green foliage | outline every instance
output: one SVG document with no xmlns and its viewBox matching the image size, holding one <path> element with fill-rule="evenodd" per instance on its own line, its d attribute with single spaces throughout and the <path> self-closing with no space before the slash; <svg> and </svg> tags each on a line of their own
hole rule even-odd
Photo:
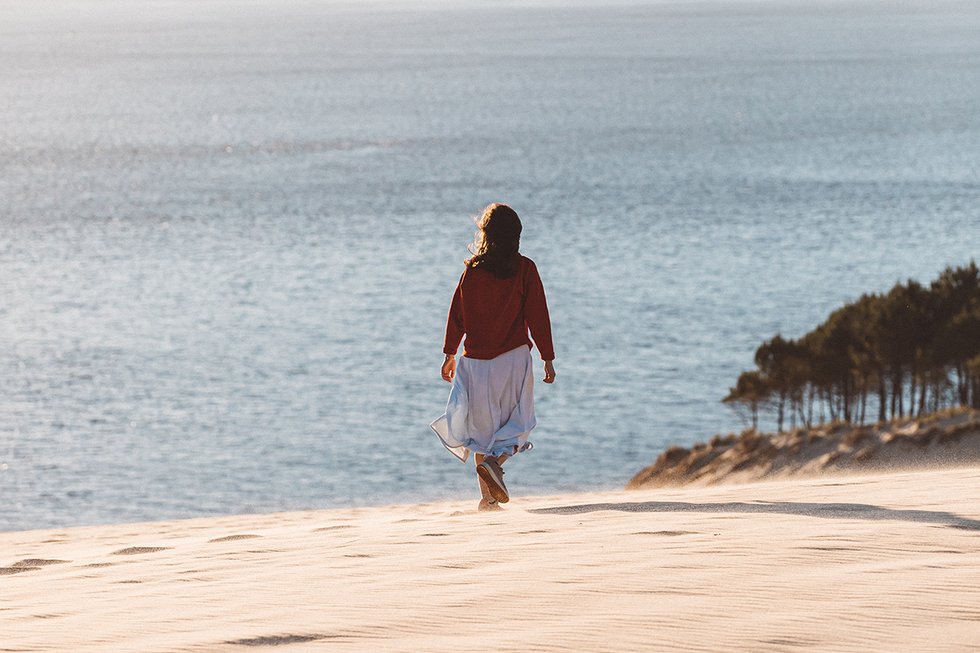
<svg viewBox="0 0 980 653">
<path fill-rule="evenodd" d="M 785 411 L 809 427 L 815 408 L 832 421 L 864 423 L 869 402 L 876 405 L 879 419 L 931 412 L 956 405 L 980 406 L 980 271 L 974 261 L 966 266 L 947 269 L 927 287 L 913 280 L 894 286 L 888 293 L 865 295 L 833 312 L 824 322 L 799 339 L 786 339 L 778 334 L 761 344 L 755 353 L 756 370 L 743 372 L 723 402 L 751 413 L 753 429 L 757 428 L 759 408 L 770 407 L 776 411 L 778 430 L 782 431 Z"/>
</svg>

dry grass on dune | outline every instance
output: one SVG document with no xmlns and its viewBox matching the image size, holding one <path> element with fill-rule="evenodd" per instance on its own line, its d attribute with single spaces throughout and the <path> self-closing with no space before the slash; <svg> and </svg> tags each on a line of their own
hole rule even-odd
<svg viewBox="0 0 980 653">
<path fill-rule="evenodd" d="M 770 435 L 747 430 L 740 435 L 717 436 L 707 443 L 697 444 L 691 448 L 671 447 L 659 456 L 655 463 L 638 473 L 627 485 L 627 489 L 736 481 L 740 482 L 770 478 L 814 475 L 826 472 L 860 472 L 955 465 L 968 465 L 980 462 L 980 410 L 956 409 L 919 418 L 907 418 L 865 426 L 833 424 L 810 429 L 797 429 L 780 435 Z"/>
</svg>

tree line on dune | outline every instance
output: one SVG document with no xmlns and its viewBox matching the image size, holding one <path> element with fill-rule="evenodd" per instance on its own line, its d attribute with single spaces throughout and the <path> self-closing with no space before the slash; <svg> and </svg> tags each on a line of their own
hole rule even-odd
<svg viewBox="0 0 980 653">
<path fill-rule="evenodd" d="M 752 428 L 757 431 L 760 411 L 774 411 L 778 432 L 782 432 L 787 416 L 793 429 L 799 424 L 807 428 L 827 420 L 862 424 L 876 415 L 878 421 L 927 413 L 958 405 L 980 408 L 980 273 L 975 261 L 964 267 L 948 268 L 927 287 L 913 280 L 895 286 L 885 294 L 867 294 L 833 312 L 822 324 L 798 339 L 786 339 L 778 334 L 763 343 L 755 352 L 756 369 L 743 372 L 723 402 L 750 416 Z"/>
</svg>

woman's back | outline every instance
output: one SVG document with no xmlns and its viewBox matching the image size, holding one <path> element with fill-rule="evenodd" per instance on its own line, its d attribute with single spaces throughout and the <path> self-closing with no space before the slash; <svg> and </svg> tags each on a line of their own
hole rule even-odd
<svg viewBox="0 0 980 653">
<path fill-rule="evenodd" d="M 530 346 L 529 330 L 543 360 L 552 360 L 554 356 L 550 324 L 543 287 L 535 263 L 528 258 L 520 255 L 516 273 L 510 277 L 502 278 L 480 267 L 467 267 L 461 277 L 452 301 L 443 352 L 454 355 L 465 332 L 464 355 L 469 358 L 490 359 L 522 345 Z"/>
</svg>

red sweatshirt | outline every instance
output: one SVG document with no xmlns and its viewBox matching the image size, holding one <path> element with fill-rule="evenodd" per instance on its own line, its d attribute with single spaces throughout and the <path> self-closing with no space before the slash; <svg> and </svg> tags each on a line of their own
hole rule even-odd
<svg viewBox="0 0 980 653">
<path fill-rule="evenodd" d="M 465 332 L 464 356 L 475 359 L 490 359 L 522 345 L 530 345 L 528 329 L 543 361 L 555 359 L 549 316 L 544 289 L 535 264 L 528 257 L 520 256 L 519 270 L 514 277 L 502 279 L 479 267 L 465 269 L 455 291 L 449 313 L 443 353 L 454 355 Z"/>
</svg>

